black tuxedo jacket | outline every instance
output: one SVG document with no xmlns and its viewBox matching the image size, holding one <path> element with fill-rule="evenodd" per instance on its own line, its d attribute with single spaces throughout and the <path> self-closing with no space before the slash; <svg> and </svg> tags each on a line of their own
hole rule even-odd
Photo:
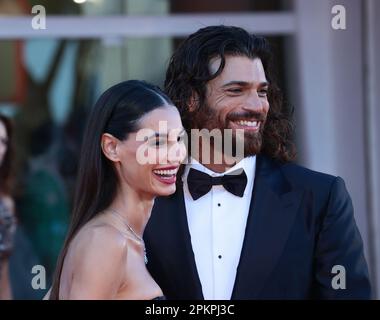
<svg viewBox="0 0 380 320">
<path fill-rule="evenodd" d="M 367 265 L 364 257 L 362 241 L 354 219 L 352 203 L 342 178 L 315 172 L 293 164 L 280 164 L 264 156 L 258 156 L 254 186 L 243 245 L 231 299 L 370 299 L 371 293 Z M 202 290 L 192 249 L 186 214 L 182 188 L 178 188 L 174 195 L 156 199 L 150 220 L 144 234 L 149 262 L 148 269 L 153 277 L 161 287 L 168 299 L 203 299 Z M 332 283 L 335 275 L 333 268 L 336 264 L 345 267 L 345 274 L 339 271 L 341 277 L 345 276 L 345 289 L 334 289 Z M 240 212 L 230 212 L 236 215 Z"/>
</svg>

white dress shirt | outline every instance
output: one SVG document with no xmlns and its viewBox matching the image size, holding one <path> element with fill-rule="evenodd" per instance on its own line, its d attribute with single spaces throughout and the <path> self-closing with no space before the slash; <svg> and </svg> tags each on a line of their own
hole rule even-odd
<svg viewBox="0 0 380 320">
<path fill-rule="evenodd" d="M 244 159 L 224 173 L 216 173 L 208 169 L 194 159 L 186 166 L 183 176 L 184 196 L 187 218 L 196 265 L 202 288 L 204 298 L 208 300 L 227 300 L 231 298 L 243 243 L 254 181 L 256 162 L 256 155 Z M 213 186 L 209 193 L 194 201 L 189 192 L 186 178 L 191 167 L 215 177 L 222 176 L 238 169 L 243 168 L 247 176 L 247 184 L 242 198 L 234 195 L 224 189 L 221 185 Z"/>
</svg>

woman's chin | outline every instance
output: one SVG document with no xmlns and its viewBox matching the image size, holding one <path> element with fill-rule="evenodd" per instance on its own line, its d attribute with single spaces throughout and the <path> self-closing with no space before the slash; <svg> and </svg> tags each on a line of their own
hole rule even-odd
<svg viewBox="0 0 380 320">
<path fill-rule="evenodd" d="M 161 196 L 168 196 L 174 194 L 176 190 L 176 185 L 174 184 L 172 185 L 165 186 L 161 187 L 162 186 L 155 188 L 155 192 L 156 196 L 160 197 Z"/>
<path fill-rule="evenodd" d="M 160 175 L 153 173 L 152 185 L 153 189 L 155 192 L 156 196 L 168 196 L 176 192 L 176 183 L 177 179 L 176 175 L 166 176 Z"/>
</svg>

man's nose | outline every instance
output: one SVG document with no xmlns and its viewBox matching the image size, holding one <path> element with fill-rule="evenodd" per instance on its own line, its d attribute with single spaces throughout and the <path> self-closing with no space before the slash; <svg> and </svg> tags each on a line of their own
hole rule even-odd
<svg viewBox="0 0 380 320">
<path fill-rule="evenodd" d="M 254 91 L 250 93 L 244 105 L 244 109 L 256 111 L 262 111 L 264 106 L 257 92 L 258 91 Z"/>
</svg>

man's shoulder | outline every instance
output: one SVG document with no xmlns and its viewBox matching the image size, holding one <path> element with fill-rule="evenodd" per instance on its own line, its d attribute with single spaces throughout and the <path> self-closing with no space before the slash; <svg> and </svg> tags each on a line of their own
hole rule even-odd
<svg viewBox="0 0 380 320">
<path fill-rule="evenodd" d="M 311 169 L 301 165 L 294 163 L 288 163 L 282 165 L 282 169 L 287 175 L 298 176 L 302 178 L 306 178 L 311 179 L 323 181 L 330 182 L 330 183 L 337 178 L 336 176 Z"/>
<path fill-rule="evenodd" d="M 311 169 L 293 162 L 281 163 L 274 160 L 270 160 L 266 159 L 266 161 L 270 161 L 272 166 L 276 167 L 284 176 L 290 184 L 294 186 L 304 188 L 306 187 L 311 188 L 309 187 L 320 189 L 329 189 L 334 182 L 338 177 L 333 175 L 314 170 Z"/>
</svg>

